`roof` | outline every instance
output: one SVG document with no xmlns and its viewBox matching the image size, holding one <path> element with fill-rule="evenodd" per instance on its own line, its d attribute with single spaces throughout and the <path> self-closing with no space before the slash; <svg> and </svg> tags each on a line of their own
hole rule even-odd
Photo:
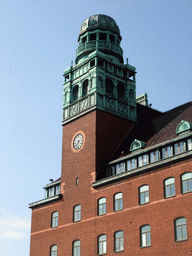
<svg viewBox="0 0 192 256">
<path fill-rule="evenodd" d="M 190 122 L 192 122 L 192 101 L 187 103 L 170 110 L 163 113 L 154 110 L 142 105 L 137 104 L 137 110 L 138 120 L 133 129 L 129 133 L 124 141 L 111 160 L 114 160 L 123 156 L 130 154 L 130 146 L 132 142 L 136 139 L 145 142 L 145 149 L 175 138 L 177 137 L 176 130 L 179 123 L 183 120 Z"/>
</svg>

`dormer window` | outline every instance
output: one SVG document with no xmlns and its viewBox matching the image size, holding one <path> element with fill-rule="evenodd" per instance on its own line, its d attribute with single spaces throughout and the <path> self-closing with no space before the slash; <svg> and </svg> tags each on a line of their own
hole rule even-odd
<svg viewBox="0 0 192 256">
<path fill-rule="evenodd" d="M 132 143 L 130 147 L 130 151 L 132 152 L 138 150 L 139 150 L 145 147 L 145 142 L 140 141 L 135 139 Z"/>
<path fill-rule="evenodd" d="M 178 125 L 176 129 L 176 134 L 178 135 L 188 132 L 192 130 L 192 123 L 191 123 L 187 121 L 182 120 Z"/>
<path fill-rule="evenodd" d="M 45 198 L 49 198 L 60 194 L 60 182 L 59 185 L 57 181 L 57 184 L 53 183 L 52 187 L 51 184 L 50 184 L 43 188 L 45 188 Z"/>
</svg>

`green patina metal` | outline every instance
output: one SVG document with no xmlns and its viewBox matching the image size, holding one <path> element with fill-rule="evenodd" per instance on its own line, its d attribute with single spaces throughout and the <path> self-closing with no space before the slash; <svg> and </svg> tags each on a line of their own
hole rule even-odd
<svg viewBox="0 0 192 256">
<path fill-rule="evenodd" d="M 191 123 L 187 121 L 181 120 L 181 121 L 178 125 L 176 129 L 176 134 L 178 135 L 188 132 L 192 130 L 192 123 Z"/>
<path fill-rule="evenodd" d="M 133 121 L 136 121 L 136 68 L 127 63 L 123 65 L 123 51 L 120 46 L 121 38 L 119 29 L 115 21 L 111 17 L 104 15 L 94 15 L 85 20 L 82 24 L 78 40 L 79 44 L 76 54 L 76 65 L 71 64 L 71 66 L 64 71 L 63 109 L 63 124 L 95 108 L 118 115 Z"/>
<path fill-rule="evenodd" d="M 132 142 L 132 143 L 130 147 L 130 151 L 132 152 L 138 150 L 139 150 L 145 147 L 145 142 L 140 141 L 136 139 Z"/>
</svg>

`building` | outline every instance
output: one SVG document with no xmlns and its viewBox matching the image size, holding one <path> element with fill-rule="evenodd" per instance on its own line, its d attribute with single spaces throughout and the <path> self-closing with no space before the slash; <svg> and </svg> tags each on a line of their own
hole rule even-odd
<svg viewBox="0 0 192 256">
<path fill-rule="evenodd" d="M 123 52 L 120 46 L 121 38 L 119 28 L 113 19 L 105 15 L 94 15 L 85 20 L 82 25 L 78 39 L 79 44 L 76 54 L 76 63 L 64 71 L 62 163 L 61 178 L 45 186 L 46 198 L 30 204 L 32 211 L 31 240 L 30 256 L 64 256 L 122 255 L 192 255 L 192 158 L 192 101 L 164 113 L 153 109 L 149 106 L 146 93 L 136 98 L 136 68 L 127 63 L 123 64 Z"/>
</svg>

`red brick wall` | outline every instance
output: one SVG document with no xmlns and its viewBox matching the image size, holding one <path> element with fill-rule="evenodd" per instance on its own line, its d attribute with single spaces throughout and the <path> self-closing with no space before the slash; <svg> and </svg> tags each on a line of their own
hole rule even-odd
<svg viewBox="0 0 192 256">
<path fill-rule="evenodd" d="M 124 252 L 120 252 L 118 255 L 173 255 L 175 256 L 192 255 L 192 208 L 191 204 L 192 198 L 192 193 L 181 195 L 180 175 L 187 171 L 192 171 L 192 160 L 186 160 L 180 163 L 175 164 L 135 176 L 97 189 L 93 189 L 91 184 L 95 180 L 96 154 L 99 159 L 97 163 L 98 168 L 114 154 L 113 149 L 123 140 L 125 129 L 120 128 L 126 126 L 120 119 L 99 111 L 95 111 L 83 116 L 64 126 L 63 131 L 62 180 L 61 192 L 63 196 L 62 200 L 36 208 L 32 212 L 31 249 L 31 256 L 48 256 L 50 253 L 50 246 L 54 244 L 58 245 L 58 256 L 64 255 L 67 256 L 72 256 L 72 242 L 80 238 L 81 244 L 81 255 L 86 256 L 90 256 L 97 255 L 97 237 L 101 234 L 107 234 L 107 255 L 116 255 L 114 252 L 114 232 L 120 230 L 124 230 Z M 181 242 L 175 242 L 174 231 L 174 219 L 179 217 L 186 217 L 187 225 L 188 240 Z M 151 229 L 151 247 L 145 248 L 140 248 L 140 227 L 146 224 L 150 225 Z M 169 177 L 174 177 L 176 186 L 176 196 L 168 199 L 164 199 L 164 193 L 163 180 Z M 71 142 L 76 131 L 82 131 L 85 135 L 85 143 L 82 149 L 78 153 L 74 153 L 71 147 Z M 149 184 L 149 193 L 150 203 L 145 205 L 139 206 L 139 201 L 138 188 L 145 184 Z M 113 195 L 118 192 L 123 192 L 123 211 L 114 212 L 113 205 Z M 103 216 L 97 216 L 97 200 L 101 197 L 106 197 L 107 201 L 107 214 Z M 73 224 L 73 207 L 77 204 L 81 204 L 82 212 L 82 220 Z M 59 226 L 56 228 L 51 228 L 51 213 L 55 211 L 59 211 Z M 79 177 L 79 186 L 76 186 L 76 177 Z M 127 121 L 127 130 L 131 124 Z"/>
</svg>

